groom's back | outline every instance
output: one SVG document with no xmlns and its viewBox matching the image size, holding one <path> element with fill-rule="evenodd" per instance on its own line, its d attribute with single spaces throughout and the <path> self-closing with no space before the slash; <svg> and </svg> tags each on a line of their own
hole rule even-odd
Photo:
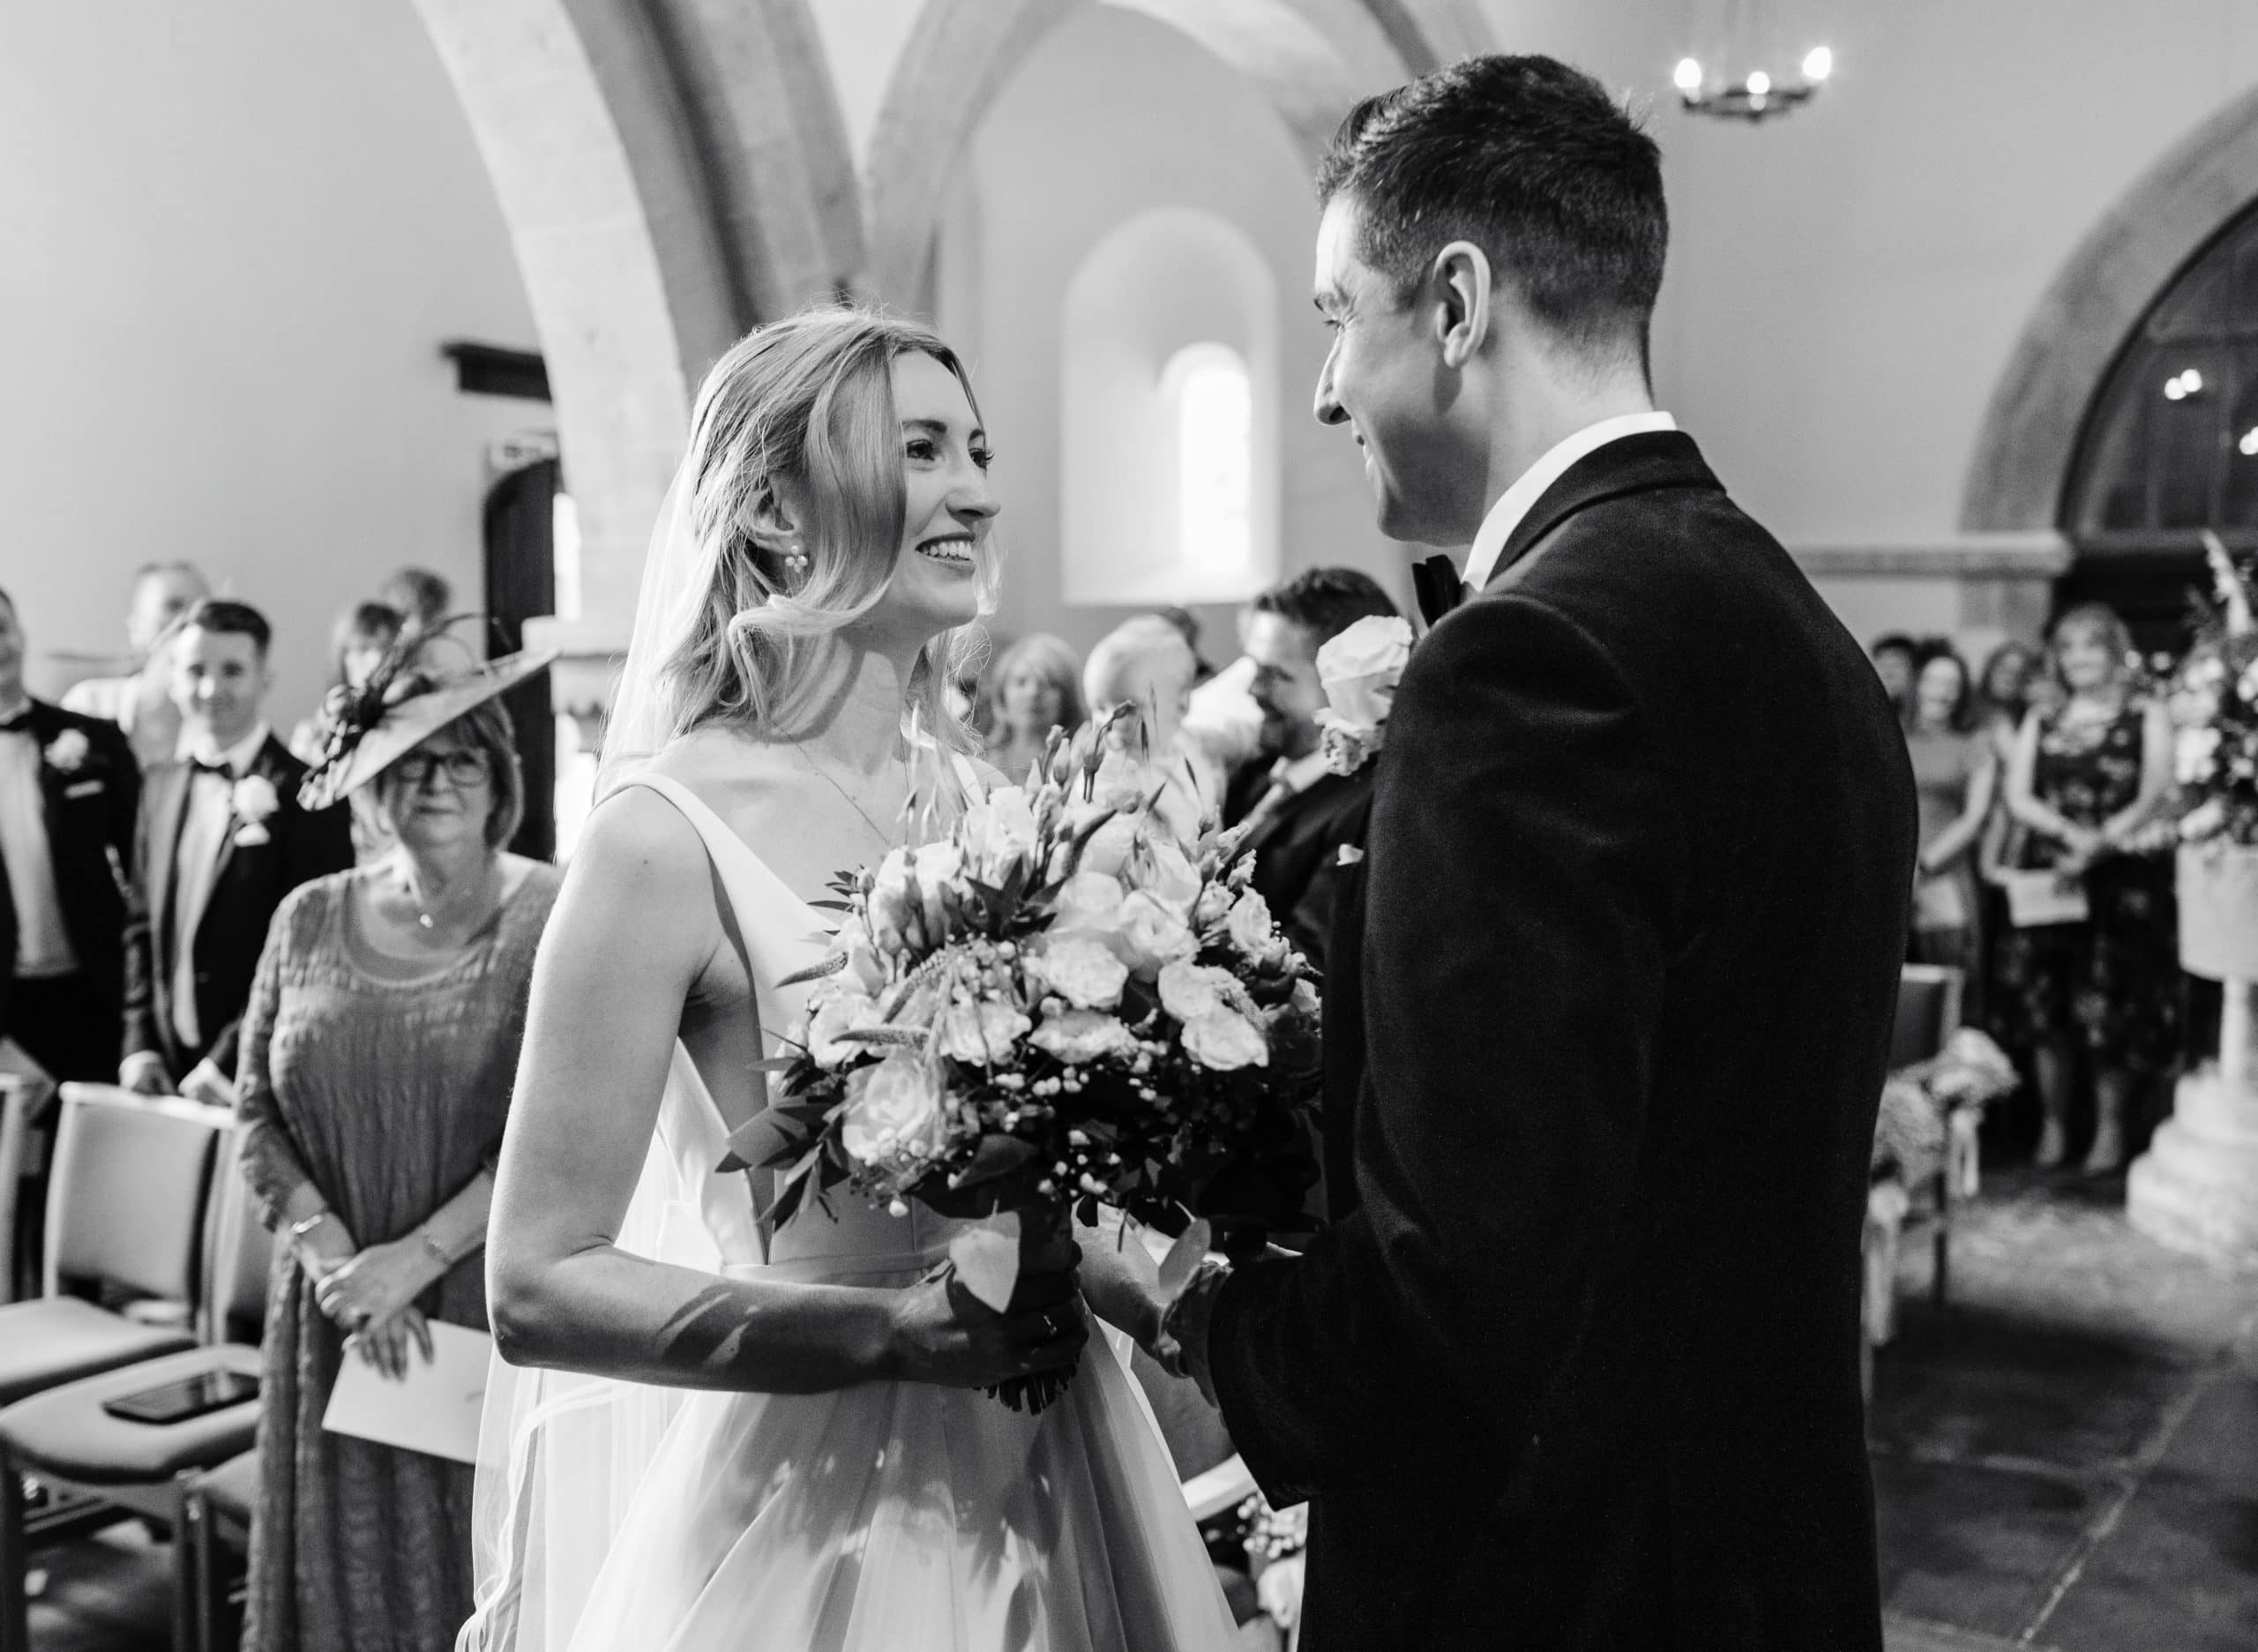
<svg viewBox="0 0 2258 1652">
<path fill-rule="evenodd" d="M 1606 492 L 1563 520 L 1494 601 L 1540 603 L 1586 635 L 1620 675 L 1649 729 L 1681 839 L 1667 893 L 1663 976 L 1648 1058 L 1649 1095 L 1627 1199 L 1602 1252 L 1585 1332 L 1526 1499 L 1529 1540 L 1545 1558 L 1522 1574 L 1538 1593 L 1563 1589 L 1537 1616 L 1631 1624 L 1659 1612 L 1689 1645 L 1860 1647 L 1875 1633 L 1873 1528 L 1858 1381 L 1859 1241 L 1871 1143 L 1905 927 L 1914 841 L 1912 786 L 1902 735 L 1865 655 L 1776 542 L 1730 502 L 1682 436 L 1626 442 L 1588 463 L 1649 480 L 1682 463 L 1679 483 Z M 1626 1559 L 1626 1533 L 1645 1524 L 1670 1558 L 1666 1572 Z"/>
</svg>

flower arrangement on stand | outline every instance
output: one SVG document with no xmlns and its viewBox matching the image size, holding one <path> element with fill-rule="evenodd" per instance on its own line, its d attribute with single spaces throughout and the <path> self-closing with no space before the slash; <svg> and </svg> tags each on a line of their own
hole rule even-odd
<svg viewBox="0 0 2258 1652">
<path fill-rule="evenodd" d="M 2205 534 L 2215 596 L 2192 647 L 2170 682 L 2167 704 L 2174 728 L 2174 774 L 2186 806 L 2178 825 L 2183 842 L 2258 846 L 2258 632 L 2249 586 L 2217 535 Z"/>
<path fill-rule="evenodd" d="M 1232 838 L 1207 825 L 1187 843 L 1164 823 L 1147 768 L 1087 729 L 1071 741 L 1055 733 L 1033 789 L 1002 788 L 971 805 L 945 839 L 893 853 L 836 884 L 841 924 L 812 986 L 794 1052 L 765 1065 L 781 1075 L 774 1104 L 734 1136 L 724 1170 L 766 1169 L 782 1173 L 773 1219 L 781 1223 L 841 1185 L 902 1215 L 913 1200 L 946 1216 L 984 1219 L 953 1241 L 949 1263 L 977 1297 L 1001 1312 L 1012 1302 L 1023 1261 L 1075 1218 L 1095 1226 L 1101 1204 L 1178 1236 L 1160 1271 L 1163 1289 L 1179 1287 L 1213 1244 L 1236 1253 L 1259 1252 L 1268 1232 L 1293 1228 L 1315 1172 L 1311 1114 L 1319 1088 L 1319 1004 L 1308 966 L 1279 932 Z M 998 1397 L 1039 1412 L 1069 1380 L 1053 1374 L 1005 1386 Z"/>
</svg>

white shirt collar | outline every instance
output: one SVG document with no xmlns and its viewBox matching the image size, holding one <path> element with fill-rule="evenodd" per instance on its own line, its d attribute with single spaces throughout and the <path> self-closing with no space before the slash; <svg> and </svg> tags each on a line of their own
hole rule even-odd
<svg viewBox="0 0 2258 1652">
<path fill-rule="evenodd" d="M 1297 795 L 1311 787 L 1326 771 L 1325 754 L 1321 744 L 1298 759 L 1280 760 L 1273 768 L 1272 785 L 1285 787 L 1291 795 Z"/>
<path fill-rule="evenodd" d="M 1554 445 L 1513 483 L 1488 512 L 1471 546 L 1465 569 L 1465 583 L 1477 592 L 1486 586 L 1509 539 L 1536 503 L 1574 463 L 1607 444 L 1632 435 L 1676 430 L 1676 421 L 1668 412 L 1653 411 L 1611 417 L 1587 426 Z"/>
<path fill-rule="evenodd" d="M 227 749 L 215 751 L 207 737 L 187 744 L 190 756 L 198 760 L 227 766 L 238 780 L 245 774 L 270 736 L 269 726 L 262 720 L 240 741 Z"/>
</svg>

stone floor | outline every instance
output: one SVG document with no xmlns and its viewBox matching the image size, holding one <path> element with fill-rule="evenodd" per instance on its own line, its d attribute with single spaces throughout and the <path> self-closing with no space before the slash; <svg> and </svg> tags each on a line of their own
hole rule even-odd
<svg viewBox="0 0 2258 1652">
<path fill-rule="evenodd" d="M 1953 1245 L 1950 1303 L 1930 1308 L 1926 1248 L 1910 1246 L 1903 1281 L 1908 1297 L 1898 1339 L 1878 1357 L 1872 1432 L 1889 1652 L 2248 1652 L 2258 1646 L 2258 1274 L 2222 1275 L 2135 1236 L 2121 1218 L 2122 1185 L 2021 1175 L 1990 1177 L 1988 1194 L 1965 1215 Z M 39 1558 L 49 1581 L 32 1615 L 35 1652 L 156 1652 L 168 1645 L 168 1551 L 131 1527 Z"/>
</svg>

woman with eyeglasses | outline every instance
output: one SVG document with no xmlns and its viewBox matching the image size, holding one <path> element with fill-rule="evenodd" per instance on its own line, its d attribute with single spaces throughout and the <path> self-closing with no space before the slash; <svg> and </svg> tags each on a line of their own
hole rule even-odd
<svg viewBox="0 0 2258 1652">
<path fill-rule="evenodd" d="M 504 851 L 523 811 L 521 773 L 500 693 L 547 662 L 520 656 L 443 680 L 413 674 L 366 699 L 370 727 L 345 729 L 304 791 L 324 802 L 365 794 L 391 840 L 380 859 L 302 887 L 275 916 L 244 1025 L 239 1085 L 245 1171 L 269 1223 L 287 1233 L 268 1297 L 259 1437 L 261 1490 L 254 1517 L 244 1647 L 267 1652 L 340 1646 L 447 1646 L 472 1606 L 472 1468 L 323 1430 L 323 1417 L 343 1363 L 360 1359 L 394 1379 L 430 1356 L 432 1319 L 482 1331 L 488 1327 L 481 1252 L 536 946 L 559 885 L 555 869 Z"/>
</svg>

